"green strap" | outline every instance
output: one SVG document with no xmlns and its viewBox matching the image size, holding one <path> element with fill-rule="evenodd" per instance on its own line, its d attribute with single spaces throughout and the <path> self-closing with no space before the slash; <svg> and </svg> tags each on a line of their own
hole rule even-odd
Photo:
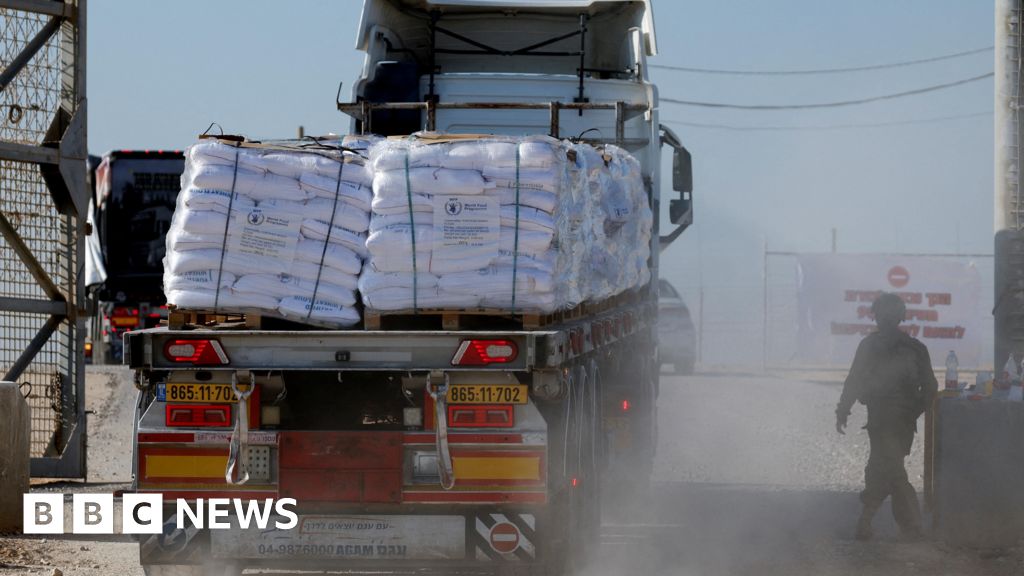
<svg viewBox="0 0 1024 576">
<path fill-rule="evenodd" d="M 512 296 L 511 303 L 511 312 L 515 313 L 516 307 L 517 285 L 517 271 L 519 236 L 520 202 L 520 149 L 517 143 L 515 158 L 515 222 L 514 235 L 513 258 Z"/>
<path fill-rule="evenodd" d="M 414 314 L 418 313 L 418 278 L 417 255 L 414 216 L 412 200 L 411 185 L 409 163 L 409 152 L 407 148 L 405 151 L 404 165 L 407 196 L 408 211 L 410 220 L 410 232 L 412 248 L 413 280 L 413 310 Z"/>
<path fill-rule="evenodd" d="M 343 170 L 344 166 L 344 153 L 343 151 L 340 160 L 335 193 L 333 201 L 332 210 L 318 268 L 313 292 L 309 309 L 307 313 L 306 320 L 310 319 L 315 306 L 321 279 L 325 259 L 334 225 L 342 183 Z"/>
<path fill-rule="evenodd" d="M 219 300 L 223 268 L 227 246 L 228 233 L 231 220 L 238 170 L 240 152 L 240 148 L 236 144 L 236 151 L 233 169 L 232 181 L 229 194 L 229 201 L 227 209 L 228 214 L 225 223 L 220 255 L 215 291 L 215 295 L 213 311 L 217 312 L 219 308 Z"/>
</svg>

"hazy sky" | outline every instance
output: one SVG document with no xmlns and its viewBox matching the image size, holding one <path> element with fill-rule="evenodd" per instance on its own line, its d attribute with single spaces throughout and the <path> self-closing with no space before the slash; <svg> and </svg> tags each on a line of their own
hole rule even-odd
<svg viewBox="0 0 1024 576">
<path fill-rule="evenodd" d="M 697 224 L 664 255 L 665 275 L 689 293 L 699 284 L 743 289 L 760 285 L 763 238 L 775 250 L 828 251 L 831 228 L 837 228 L 840 252 L 992 252 L 993 127 L 990 115 L 932 123 L 856 129 L 789 131 L 740 131 L 674 126 L 694 156 Z M 213 120 L 231 132 L 257 137 L 293 137 L 301 124 L 309 133 L 345 132 L 349 121 L 333 108 L 339 81 L 346 100 L 363 58 L 353 47 L 361 2 L 354 0 L 283 2 L 240 0 L 161 2 L 94 0 L 89 4 L 88 77 L 90 151 L 97 154 L 112 148 L 183 148 Z M 704 1 L 654 0 L 660 55 L 650 63 L 754 70 L 846 67 L 924 58 L 989 46 L 994 42 L 993 2 L 982 0 L 862 0 L 855 2 L 808 0 L 724 0 Z M 771 77 L 705 75 L 653 70 L 662 97 L 746 104 L 810 103 L 863 98 L 944 83 L 992 71 L 993 53 L 925 65 L 851 74 Z M 662 104 L 662 120 L 745 126 L 820 126 L 904 121 L 992 111 L 992 79 L 947 90 L 860 106 L 804 111 L 762 112 L 708 109 Z"/>
</svg>

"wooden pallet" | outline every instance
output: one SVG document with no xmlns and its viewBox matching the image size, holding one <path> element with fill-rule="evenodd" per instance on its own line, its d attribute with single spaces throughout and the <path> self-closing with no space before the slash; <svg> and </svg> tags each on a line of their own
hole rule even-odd
<svg viewBox="0 0 1024 576">
<path fill-rule="evenodd" d="M 173 308 L 168 311 L 167 325 L 170 330 L 178 330 L 191 327 L 208 326 L 219 324 L 236 323 L 245 323 L 245 315 L 231 313 L 189 310 L 185 310 Z"/>
<path fill-rule="evenodd" d="M 242 312 L 216 312 L 208 310 L 190 310 L 171 308 L 168 313 L 167 325 L 170 330 L 178 330 L 199 327 L 219 327 L 255 330 L 266 329 L 321 329 L 325 328 L 338 329 L 325 324 L 321 325 L 316 323 L 298 322 L 259 310 L 250 310 Z"/>
<path fill-rule="evenodd" d="M 526 311 L 513 313 L 506 309 L 490 308 L 452 308 L 408 309 L 393 311 L 366 309 L 363 313 L 363 329 L 369 330 L 535 330 L 597 315 L 620 306 L 636 298 L 637 294 L 621 294 L 614 297 L 596 302 L 587 302 L 570 309 L 548 313 Z M 315 322 L 298 322 L 259 310 L 226 313 L 209 310 L 191 310 L 171 307 L 168 314 L 167 326 L 173 330 L 201 327 L 218 327 L 258 330 L 263 329 L 339 329 L 328 325 L 321 325 Z"/>
<path fill-rule="evenodd" d="M 393 311 L 366 309 L 363 314 L 364 326 L 365 330 L 420 330 L 424 329 L 455 330 L 466 330 L 479 329 L 483 330 L 508 329 L 535 330 L 577 319 L 593 313 L 587 305 L 581 305 L 571 309 L 549 313 L 533 312 L 513 313 L 506 309 L 486 308 L 448 308 L 408 309 Z"/>
</svg>

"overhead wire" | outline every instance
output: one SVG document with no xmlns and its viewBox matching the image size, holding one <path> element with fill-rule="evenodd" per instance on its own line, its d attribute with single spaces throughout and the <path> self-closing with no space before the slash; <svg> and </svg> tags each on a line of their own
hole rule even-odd
<svg viewBox="0 0 1024 576">
<path fill-rule="evenodd" d="M 859 105 L 874 102 L 911 96 L 950 88 L 974 82 L 995 76 L 993 72 L 983 74 L 946 83 L 929 86 L 907 91 L 851 100 L 818 103 L 770 105 L 758 104 L 741 104 L 717 102 L 684 100 L 664 97 L 659 98 L 660 102 L 680 105 L 713 108 L 749 110 L 788 110 L 829 108 Z"/>
<path fill-rule="evenodd" d="M 656 64 L 648 65 L 651 68 L 693 73 L 731 75 L 811 75 L 849 73 L 896 68 L 924 64 L 958 58 L 994 50 L 994 46 L 980 48 L 926 58 L 879 64 L 850 67 L 842 67 L 818 69 L 763 70 L 720 69 Z"/>
<path fill-rule="evenodd" d="M 848 129 L 854 129 L 877 128 L 894 126 L 936 123 L 955 120 L 973 118 L 992 115 L 994 111 L 987 111 L 945 116 L 897 121 L 869 123 L 858 123 L 823 125 L 768 125 L 764 126 L 704 123 L 680 120 L 662 119 L 661 122 L 666 124 L 686 126 L 690 127 L 734 131 L 824 131 Z"/>
</svg>

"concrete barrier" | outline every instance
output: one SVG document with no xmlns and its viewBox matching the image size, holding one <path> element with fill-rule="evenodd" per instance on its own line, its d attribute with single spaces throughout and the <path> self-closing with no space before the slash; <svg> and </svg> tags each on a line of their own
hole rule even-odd
<svg viewBox="0 0 1024 576">
<path fill-rule="evenodd" d="M 935 464 L 936 527 L 939 537 L 954 544 L 990 548 L 1011 547 L 1017 545 L 1024 534 L 1024 421 L 1024 403 L 998 400 L 971 401 L 967 400 L 944 399 L 939 402 Z"/>
<path fill-rule="evenodd" d="M 30 451 L 30 410 L 17 385 L 11 382 L 0 382 L 0 533 L 7 532 L 22 531 L 22 495 L 29 491 Z"/>
</svg>

